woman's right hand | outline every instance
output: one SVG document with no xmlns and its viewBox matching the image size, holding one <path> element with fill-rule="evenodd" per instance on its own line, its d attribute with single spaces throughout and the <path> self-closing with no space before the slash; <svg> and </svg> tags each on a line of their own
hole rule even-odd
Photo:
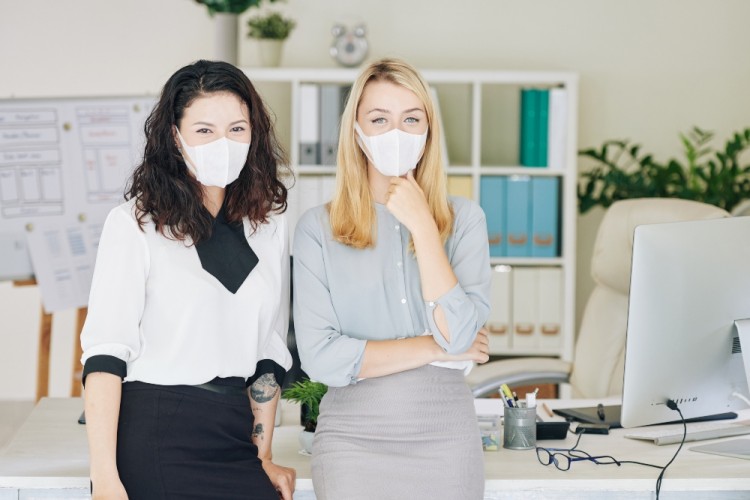
<svg viewBox="0 0 750 500">
<path fill-rule="evenodd" d="M 489 360 L 489 341 L 488 332 L 485 328 L 481 328 L 477 333 L 475 340 L 468 350 L 459 354 L 450 355 L 444 352 L 440 349 L 442 353 L 437 361 L 471 361 L 482 364 Z"/>
<path fill-rule="evenodd" d="M 93 487 L 92 500 L 128 500 L 128 495 L 122 483 L 118 477 L 112 480 L 104 482 L 104 484 Z"/>
</svg>

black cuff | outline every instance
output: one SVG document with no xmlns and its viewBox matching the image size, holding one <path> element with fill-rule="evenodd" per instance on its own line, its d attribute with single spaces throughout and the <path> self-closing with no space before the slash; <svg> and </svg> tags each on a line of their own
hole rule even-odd
<svg viewBox="0 0 750 500">
<path fill-rule="evenodd" d="M 82 382 L 85 388 L 86 377 L 91 373 L 98 372 L 106 372 L 118 376 L 123 380 L 127 374 L 127 365 L 124 361 L 114 356 L 108 355 L 96 355 L 87 359 L 84 366 L 82 377 Z"/>
<path fill-rule="evenodd" d="M 265 359 L 258 361 L 254 375 L 247 381 L 246 386 L 249 387 L 262 375 L 269 373 L 273 374 L 279 387 L 282 387 L 286 374 L 286 370 L 274 361 L 269 359 Z"/>
</svg>

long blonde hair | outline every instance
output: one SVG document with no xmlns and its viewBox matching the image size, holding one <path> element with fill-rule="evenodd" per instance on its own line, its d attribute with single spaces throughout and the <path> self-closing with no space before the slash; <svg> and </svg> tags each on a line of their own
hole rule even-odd
<svg viewBox="0 0 750 500">
<path fill-rule="evenodd" d="M 453 213 L 447 198 L 447 190 L 440 144 L 440 126 L 431 97 L 428 85 L 414 68 L 401 60 L 388 58 L 373 62 L 359 75 L 353 85 L 341 119 L 337 159 L 336 189 L 328 208 L 331 227 L 334 239 L 346 245 L 361 249 L 375 246 L 374 233 L 376 217 L 368 181 L 367 158 L 356 141 L 354 127 L 361 98 L 367 84 L 373 81 L 386 81 L 403 87 L 413 92 L 423 102 L 428 122 L 428 134 L 424 152 L 415 169 L 415 179 L 424 192 L 429 208 L 436 223 L 442 240 L 446 241 L 452 229 Z"/>
</svg>

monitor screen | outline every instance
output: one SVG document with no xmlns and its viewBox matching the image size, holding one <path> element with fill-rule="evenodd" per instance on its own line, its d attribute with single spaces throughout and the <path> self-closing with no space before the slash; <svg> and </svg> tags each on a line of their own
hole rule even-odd
<svg viewBox="0 0 750 500">
<path fill-rule="evenodd" d="M 685 418 L 700 417 L 745 408 L 746 404 L 732 394 L 736 391 L 748 397 L 748 382 L 734 320 L 750 319 L 750 216 L 707 220 L 643 225 L 635 229 L 625 352 L 625 363 L 621 422 L 624 428 L 679 420 L 679 415 L 665 405 L 669 398 L 675 401 Z M 750 352 L 750 341 L 743 347 Z"/>
</svg>

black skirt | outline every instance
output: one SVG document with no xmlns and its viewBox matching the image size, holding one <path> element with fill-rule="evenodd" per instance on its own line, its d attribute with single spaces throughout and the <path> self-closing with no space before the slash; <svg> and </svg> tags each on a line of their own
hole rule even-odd
<svg viewBox="0 0 750 500">
<path fill-rule="evenodd" d="M 126 382 L 123 387 L 118 429 L 117 464 L 121 480 L 131 500 L 213 499 L 220 500 L 278 500 L 279 496 L 262 467 L 257 448 L 252 442 L 253 417 L 246 391 L 238 395 L 222 394 L 191 386 L 162 386 L 136 382 Z M 244 381 L 238 378 L 222 380 L 243 385 Z"/>
</svg>

